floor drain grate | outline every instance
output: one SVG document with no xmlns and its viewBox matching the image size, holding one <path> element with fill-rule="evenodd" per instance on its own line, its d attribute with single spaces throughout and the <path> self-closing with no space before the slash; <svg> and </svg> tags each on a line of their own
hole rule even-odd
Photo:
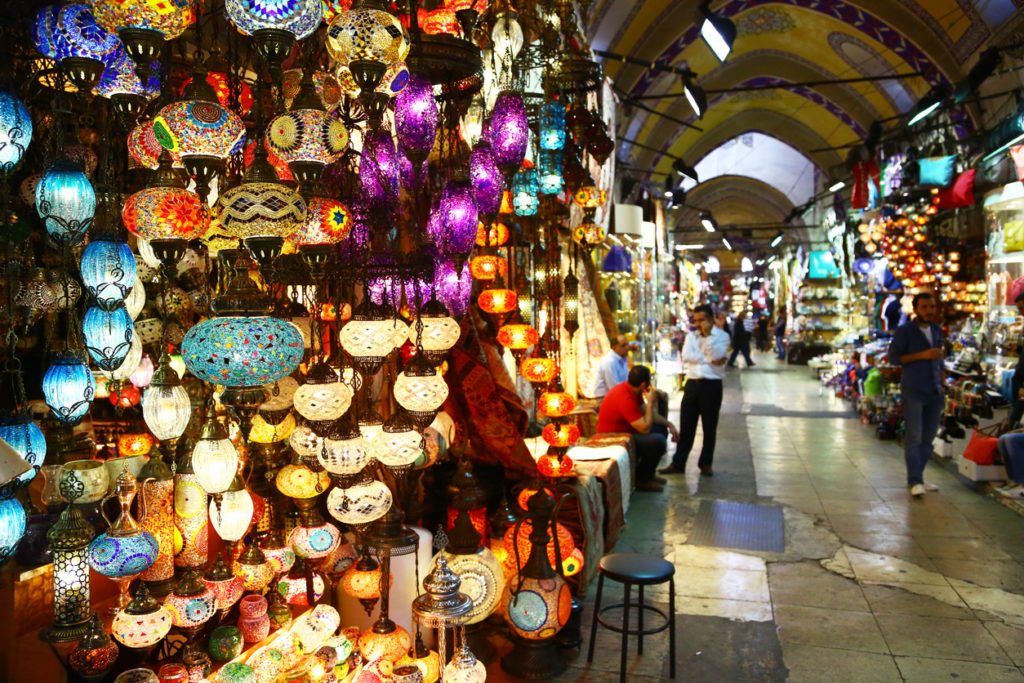
<svg viewBox="0 0 1024 683">
<path fill-rule="evenodd" d="M 685 543 L 693 545 L 771 552 L 785 552 L 785 540 L 782 507 L 719 501 L 702 501 L 694 525 Z"/>
</svg>

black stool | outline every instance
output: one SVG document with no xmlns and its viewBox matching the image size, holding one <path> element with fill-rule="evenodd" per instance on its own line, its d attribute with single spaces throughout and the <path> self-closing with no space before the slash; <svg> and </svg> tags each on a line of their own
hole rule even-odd
<svg viewBox="0 0 1024 683">
<path fill-rule="evenodd" d="M 675 678 L 676 655 L 675 650 L 675 632 L 674 565 L 663 558 L 633 553 L 619 553 L 602 556 L 599 565 L 599 576 L 587 660 L 589 664 L 593 659 L 598 622 L 607 629 L 622 633 L 620 672 L 620 681 L 626 681 L 626 667 L 629 635 L 638 635 L 638 655 L 643 655 L 643 637 L 669 629 L 670 677 Z M 669 581 L 670 594 L 669 598 L 670 614 L 666 615 L 662 610 L 644 603 L 644 586 L 661 584 Z M 624 602 L 601 607 L 603 584 L 605 576 L 624 585 Z M 655 628 L 644 630 L 644 610 L 652 611 L 664 618 L 666 622 Z M 622 626 L 611 625 L 600 617 L 607 610 L 623 608 Z M 638 627 L 634 630 L 629 629 L 629 608 L 634 605 L 638 608 Z M 639 595 L 638 602 L 630 604 L 631 587 L 635 583 L 638 587 Z"/>
</svg>

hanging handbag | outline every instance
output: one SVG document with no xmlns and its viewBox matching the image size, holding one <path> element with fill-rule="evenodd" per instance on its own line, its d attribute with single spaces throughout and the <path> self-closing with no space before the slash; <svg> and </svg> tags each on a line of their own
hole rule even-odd
<svg viewBox="0 0 1024 683">
<path fill-rule="evenodd" d="M 980 465 L 990 466 L 996 463 L 997 444 L 1000 427 L 998 423 L 987 427 L 974 429 L 964 452 L 963 457 Z"/>
</svg>

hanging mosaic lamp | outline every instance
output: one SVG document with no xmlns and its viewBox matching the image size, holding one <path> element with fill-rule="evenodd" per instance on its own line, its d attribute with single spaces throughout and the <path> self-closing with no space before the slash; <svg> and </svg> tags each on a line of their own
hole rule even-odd
<svg viewBox="0 0 1024 683">
<path fill-rule="evenodd" d="M 508 228 L 504 223 L 496 222 L 492 223 L 489 230 L 486 230 L 482 221 L 478 226 L 476 241 L 477 247 L 496 247 L 506 245 L 510 235 Z"/>
<path fill-rule="evenodd" d="M 306 38 L 317 28 L 323 16 L 320 0 L 226 0 L 225 7 L 229 19 L 239 32 L 252 37 L 259 53 L 267 63 L 272 77 L 277 82 L 282 78 L 282 63 L 291 53 L 295 40 Z"/>
<path fill-rule="evenodd" d="M 557 362 L 543 354 L 543 348 L 538 346 L 538 355 L 523 360 L 520 364 L 520 374 L 535 387 L 535 391 L 540 392 L 551 382 L 557 374 L 558 370 Z"/>
<path fill-rule="evenodd" d="M 79 166 L 69 163 L 59 163 L 53 165 L 42 178 L 36 187 L 36 210 L 50 236 L 57 244 L 70 247 L 79 243 L 92 223 L 96 208 L 96 195 L 92 185 Z"/>
<path fill-rule="evenodd" d="M 0 438 L 5 442 L 30 466 L 28 471 L 21 473 L 10 483 L 0 489 L 0 499 L 10 498 L 13 493 L 27 485 L 36 475 L 43 464 L 47 450 L 46 441 L 42 431 L 28 413 L 18 413 L 0 419 Z"/>
<path fill-rule="evenodd" d="M 408 340 L 414 345 L 419 344 L 426 359 L 436 366 L 441 364 L 449 351 L 458 341 L 461 336 L 461 328 L 442 303 L 433 298 L 420 308 L 418 319 L 417 323 L 409 326 Z M 421 325 L 422 331 L 417 330 Z"/>
<path fill-rule="evenodd" d="M 20 162 L 32 139 L 33 129 L 31 118 L 24 104 L 13 92 L 5 88 L 0 88 L 0 176 L 5 176 L 10 174 Z"/>
<path fill-rule="evenodd" d="M 540 187 L 537 170 L 533 168 L 523 168 L 515 174 L 512 187 L 513 199 L 513 205 L 516 215 L 523 216 L 531 216 L 536 214 L 539 206 Z"/>
<path fill-rule="evenodd" d="M 359 176 L 363 197 L 366 201 L 378 204 L 397 200 L 399 184 L 399 165 L 397 152 L 391 132 L 384 130 L 376 130 L 366 135 L 363 145 L 362 154 L 359 166 Z"/>
<path fill-rule="evenodd" d="M 556 378 L 555 382 L 556 386 L 551 387 L 548 391 L 543 393 L 538 400 L 538 407 L 545 416 L 552 418 L 564 417 L 572 412 L 575 408 L 575 400 L 572 395 L 566 392 L 562 389 L 560 381 Z"/>
<path fill-rule="evenodd" d="M 118 368 L 128 355 L 134 332 L 134 324 L 127 310 L 122 304 L 112 310 L 105 310 L 98 306 L 92 306 L 86 311 L 82 324 L 85 346 L 94 362 L 103 370 L 112 371 Z M 127 374 L 135 371 L 134 366 Z"/>
<path fill-rule="evenodd" d="M 499 93 L 492 108 L 491 117 L 487 130 L 487 135 L 495 156 L 496 162 L 508 179 L 517 171 L 524 160 L 529 139 L 529 129 L 525 105 L 520 94 L 514 91 L 506 90 Z"/>
<path fill-rule="evenodd" d="M 472 289 L 472 277 L 467 263 L 458 268 L 451 260 L 441 260 L 436 266 L 434 286 L 438 300 L 444 304 L 454 316 L 463 316 L 467 311 Z"/>
<path fill-rule="evenodd" d="M 19 500 L 15 498 L 0 499 L 0 566 L 4 565 L 14 553 L 25 532 L 27 519 L 24 508 Z"/>
<path fill-rule="evenodd" d="M 151 596 L 144 583 L 136 588 L 133 599 L 115 616 L 111 626 L 111 636 L 125 647 L 141 650 L 153 646 L 166 636 L 172 625 L 171 615 L 165 607 Z"/>
<path fill-rule="evenodd" d="M 350 419 L 345 421 L 346 425 L 336 429 L 331 438 L 326 439 L 321 447 L 317 449 L 314 457 L 325 470 L 334 475 L 356 475 L 366 468 L 372 459 L 369 445 L 362 435 L 354 421 Z"/>
<path fill-rule="evenodd" d="M 114 62 L 123 49 L 116 35 L 110 33 L 97 23 L 90 7 L 83 4 L 60 5 L 55 11 L 52 7 L 43 8 L 37 17 L 35 35 L 41 37 L 37 44 L 41 52 L 52 50 L 50 56 L 58 62 L 61 68 L 80 93 L 88 93 L 99 81 L 105 68 Z"/>
<path fill-rule="evenodd" d="M 391 490 L 382 482 L 368 479 L 347 488 L 336 487 L 331 490 L 327 498 L 327 508 L 332 517 L 344 524 L 355 525 L 368 524 L 383 516 L 390 508 L 393 500 Z"/>
<path fill-rule="evenodd" d="M 510 350 L 517 359 L 521 359 L 527 349 L 539 343 L 539 336 L 537 330 L 527 323 L 511 323 L 500 327 L 497 334 L 497 342 Z"/>
<path fill-rule="evenodd" d="M 498 213 L 500 209 L 504 190 L 504 181 L 494 153 L 489 142 L 482 140 L 474 146 L 469 158 L 469 169 L 474 201 L 479 212 L 486 216 L 492 216 Z"/>
<path fill-rule="evenodd" d="M 87 413 L 94 396 L 96 387 L 95 379 L 86 362 L 84 352 L 66 351 L 57 357 L 49 367 L 43 377 L 42 388 L 46 402 L 57 419 L 66 424 L 77 424 Z"/>
<path fill-rule="evenodd" d="M 302 246 L 331 245 L 340 243 L 347 239 L 352 229 L 352 214 L 346 205 L 336 199 L 313 195 L 307 203 L 307 211 L 305 220 L 295 233 L 289 237 L 289 241 L 299 246 L 302 253 Z"/>
<path fill-rule="evenodd" d="M 146 188 L 129 196 L 122 209 L 122 218 L 127 229 L 133 234 L 148 240 L 169 239 L 189 240 L 203 237 L 210 225 L 210 209 L 196 193 L 187 190 L 181 176 L 173 169 L 171 155 L 162 149 L 157 166 L 150 178 Z"/>
<path fill-rule="evenodd" d="M 98 306 L 106 310 L 114 309 L 124 303 L 136 280 L 136 264 L 134 256 L 128 245 L 108 234 L 104 234 L 93 239 L 84 249 L 80 262 L 80 270 L 84 287 L 94 298 Z"/>
<path fill-rule="evenodd" d="M 539 153 L 538 168 L 538 185 L 540 194 L 548 195 L 559 194 L 563 191 L 564 181 L 562 171 L 562 154 L 558 151 L 543 151 Z"/>
<path fill-rule="evenodd" d="M 117 34 L 127 53 L 135 63 L 137 76 L 144 81 L 150 76 L 152 63 L 159 53 L 164 41 L 176 39 L 195 21 L 196 15 L 191 0 L 165 0 L 155 3 L 150 0 L 90 0 L 96 21 L 106 30 Z"/>
<path fill-rule="evenodd" d="M 356 367 L 362 375 L 367 376 L 375 374 L 385 359 L 394 349 L 396 322 L 393 316 L 388 316 L 382 308 L 365 299 L 353 311 L 352 318 L 340 330 L 339 341 L 344 351 L 351 356 Z"/>
<path fill-rule="evenodd" d="M 337 372 L 324 362 L 312 366 L 307 374 L 305 383 L 299 387 L 293 398 L 294 409 L 303 417 L 309 420 L 337 420 L 347 412 L 352 402 L 353 392 L 349 385 L 341 382 Z"/>
<path fill-rule="evenodd" d="M 371 444 L 373 455 L 378 461 L 386 467 L 398 470 L 408 467 L 415 463 L 422 454 L 423 446 L 423 437 L 412 418 L 404 411 L 398 409 L 383 424 L 381 433 L 376 437 Z"/>
<path fill-rule="evenodd" d="M 436 137 L 438 121 L 437 103 L 434 97 L 433 87 L 427 79 L 419 75 L 412 75 L 406 87 L 395 99 L 395 130 L 401 149 L 417 169 L 433 147 Z"/>
<path fill-rule="evenodd" d="M 434 367 L 425 359 L 417 355 L 408 362 L 395 380 L 394 389 L 395 400 L 408 411 L 417 426 L 425 429 L 432 421 L 449 394 L 448 385 L 438 369 Z"/>
<path fill-rule="evenodd" d="M 560 150 L 564 147 L 566 138 L 565 121 L 565 106 L 561 101 L 550 100 L 541 104 L 539 112 L 539 127 L 540 131 L 538 143 L 541 150 Z"/>
<path fill-rule="evenodd" d="M 497 315 L 503 315 L 511 312 L 517 308 L 517 296 L 516 291 L 499 286 L 481 291 L 478 297 L 478 306 L 486 313 Z"/>
<path fill-rule="evenodd" d="M 240 600 L 245 590 L 245 581 L 239 576 L 235 576 L 221 557 L 202 576 L 202 583 L 214 594 L 216 610 L 224 613 Z M 211 649 L 214 639 L 211 635 Z M 241 633 L 238 638 L 241 640 Z"/>
<path fill-rule="evenodd" d="M 274 382 L 291 373 L 301 361 L 304 353 L 302 334 L 292 323 L 268 316 L 238 317 L 227 316 L 207 319 L 190 328 L 182 343 L 182 354 L 189 372 L 206 382 L 227 386 L 252 387 Z"/>
<path fill-rule="evenodd" d="M 439 206 L 441 237 L 439 246 L 447 255 L 463 259 L 472 251 L 475 241 L 478 224 L 478 211 L 473 198 L 473 190 L 468 180 L 459 177 L 448 182 L 443 190 Z"/>
</svg>

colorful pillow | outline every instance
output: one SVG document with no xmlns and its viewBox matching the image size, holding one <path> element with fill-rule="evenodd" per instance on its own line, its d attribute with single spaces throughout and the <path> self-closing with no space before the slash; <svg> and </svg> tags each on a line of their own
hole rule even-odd
<svg viewBox="0 0 1024 683">
<path fill-rule="evenodd" d="M 919 160 L 919 185 L 923 187 L 930 187 L 945 188 L 949 187 L 953 180 L 955 155 L 925 158 Z"/>
</svg>

